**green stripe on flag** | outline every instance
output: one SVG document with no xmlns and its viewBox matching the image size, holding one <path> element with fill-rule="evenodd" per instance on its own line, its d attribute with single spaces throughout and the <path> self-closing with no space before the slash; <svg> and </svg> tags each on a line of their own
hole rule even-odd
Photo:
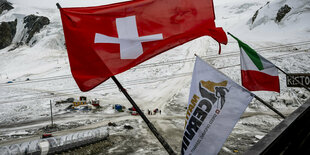
<svg viewBox="0 0 310 155">
<path fill-rule="evenodd" d="M 256 52 L 255 50 L 254 50 L 246 44 L 240 41 L 238 41 L 239 47 L 242 48 L 253 62 L 255 65 L 259 70 L 263 70 L 264 69 L 263 65 L 259 56 Z"/>
<path fill-rule="evenodd" d="M 232 34 L 228 33 L 230 35 L 235 39 L 237 40 L 240 48 L 242 48 L 253 62 L 255 65 L 259 70 L 263 70 L 264 68 L 260 58 L 256 51 L 251 48 L 251 47 L 244 43 L 240 40 L 234 36 Z"/>
</svg>

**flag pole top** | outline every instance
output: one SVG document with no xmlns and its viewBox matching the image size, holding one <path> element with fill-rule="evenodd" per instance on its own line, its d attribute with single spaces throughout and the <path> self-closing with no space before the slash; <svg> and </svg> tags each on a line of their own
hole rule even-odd
<svg viewBox="0 0 310 155">
<path fill-rule="evenodd" d="M 60 9 L 62 8 L 59 3 L 56 3 L 57 8 Z"/>
<path fill-rule="evenodd" d="M 227 32 L 227 34 L 233 37 L 234 38 L 236 37 L 229 32 Z"/>
</svg>

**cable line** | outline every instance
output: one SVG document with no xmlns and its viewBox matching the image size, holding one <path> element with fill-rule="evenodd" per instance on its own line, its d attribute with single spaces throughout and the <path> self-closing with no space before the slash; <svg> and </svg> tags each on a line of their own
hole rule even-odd
<svg viewBox="0 0 310 155">
<path fill-rule="evenodd" d="M 68 96 L 74 94 L 81 93 L 81 91 L 76 87 L 74 88 L 70 88 L 58 90 L 50 90 L 47 92 L 36 93 L 26 94 L 21 94 L 24 95 L 32 95 L 37 97 L 33 97 L 23 98 L 19 100 L 13 100 L 15 101 L 9 100 L 4 100 L 0 101 L 0 103 L 20 102 L 25 101 L 29 101 L 35 99 L 42 99 L 50 97 L 57 97 Z M 136 85 L 146 84 L 158 82 L 173 79 L 192 75 L 192 72 L 186 72 L 188 73 L 183 73 L 175 74 L 159 77 L 153 78 L 155 77 L 137 79 L 125 81 L 122 82 L 126 87 Z M 106 82 L 102 84 L 90 92 L 89 93 L 99 92 L 100 91 L 104 90 L 115 89 L 116 88 L 115 84 L 107 81 Z M 296 55 L 303 52 L 299 52 L 297 53 L 293 53 L 285 54 L 269 57 L 267 58 L 269 59 L 283 57 L 289 55 Z M 236 65 L 232 65 L 221 67 L 217 67 L 217 69 L 223 69 L 240 66 L 240 64 L 234 64 Z M 20 97 L 20 95 L 17 95 L 13 96 L 4 96 L 8 98 Z M 206 57 L 202 59 L 208 59 L 208 57 Z"/>
<path fill-rule="evenodd" d="M 67 79 L 72 78 L 72 75 L 70 73 L 69 75 L 55 76 L 44 78 L 33 79 L 30 81 L 20 81 L 12 83 L 6 83 L 0 84 L 0 86 L 11 86 L 15 85 L 32 83 L 37 82 L 41 82 L 55 80 Z M 132 68 L 133 69 L 140 69 L 152 67 L 160 66 L 177 64 L 178 63 L 192 62 L 196 59 L 194 58 L 184 58 L 186 59 L 171 60 L 173 61 L 163 62 L 159 62 L 146 64 L 142 64 Z M 272 49 L 281 47 L 285 49 L 283 50 L 287 50 L 287 46 L 290 45 L 300 45 L 298 46 L 305 45 L 309 45 L 310 41 L 303 41 L 305 42 L 300 42 L 283 45 L 278 45 L 260 48 L 257 48 L 256 51 L 266 52 L 267 51 L 272 50 Z M 228 54 L 205 56 L 201 56 L 201 58 L 213 59 L 226 57 L 235 56 L 239 55 L 240 51 L 236 51 L 238 52 L 229 52 Z M 298 53 L 302 52 L 306 52 L 310 50 L 310 48 L 306 48 L 308 49 L 299 50 L 298 49 Z M 297 50 L 292 49 L 295 51 L 297 51 Z"/>
<path fill-rule="evenodd" d="M 36 82 L 41 82 L 55 80 L 59 80 L 73 77 L 70 75 L 63 75 L 61 76 L 57 76 L 45 78 L 37 79 L 31 80 L 33 81 L 22 82 L 7 84 L 0 84 L 0 86 L 6 86 L 4 87 L 25 84 L 30 84 Z M 190 62 L 195 60 L 195 58 L 190 58 L 188 59 L 182 59 L 165 62 L 161 62 L 146 64 L 135 67 L 135 69 L 140 68 L 152 67 L 159 66 L 170 65 L 182 63 Z M 74 93 L 71 91 L 75 89 L 78 90 L 74 92 L 78 93 L 80 92 L 77 87 L 74 88 L 70 88 L 66 89 L 49 91 L 36 93 L 26 94 L 21 94 L 24 95 L 36 95 L 45 94 L 48 98 L 48 96 L 52 97 L 54 95 L 49 95 L 55 93 L 57 93 L 59 97 L 59 93 L 65 94 L 61 96 L 67 96 L 69 92 L 69 94 Z M 202 56 L 202 58 L 209 60 L 215 59 L 218 58 L 227 57 L 237 55 L 239 54 L 239 52 L 233 53 L 235 52 L 231 52 L 227 54 L 226 54 L 211 56 Z M 101 87 L 103 89 L 110 89 L 115 87 L 114 84 L 111 88 L 111 83 L 109 84 L 107 80 L 105 83 L 99 86 L 97 91 L 101 91 Z M 302 50 L 298 50 L 298 52 L 283 54 L 284 55 L 273 56 L 276 57 L 288 55 L 296 55 L 302 52 L 306 52 L 310 50 L 309 49 L 306 49 Z M 258 49 L 257 51 L 262 49 L 267 50 L 268 48 L 271 49 L 279 47 L 283 47 L 283 45 L 279 45 L 277 46 L 273 46 L 260 48 L 256 48 Z M 291 45 L 304 45 L 308 43 L 310 43 L 310 41 L 307 41 L 303 42 L 289 44 L 286 44 L 286 46 Z M 161 81 L 165 80 L 163 76 L 162 78 L 164 79 L 155 80 L 152 78 L 150 78 L 154 80 L 150 80 L 146 83 Z M 124 81 L 127 83 L 124 85 L 135 85 L 135 83 L 131 84 L 131 81 Z M 20 97 L 20 95 L 17 95 L 13 96 L 4 96 L 8 98 Z M 136 84 L 143 84 L 142 80 L 147 80 L 145 79 L 141 79 L 139 83 Z M 36 91 L 45 91 L 43 90 L 33 90 Z M 177 74 L 176 77 L 171 78 L 175 78 L 179 76 Z M 33 99 L 33 96 L 29 98 Z M 172 79 L 168 77 L 167 79 Z M 229 67 L 233 67 L 231 66 L 226 66 Z M 46 94 L 47 93 L 51 93 L 50 94 Z"/>
</svg>

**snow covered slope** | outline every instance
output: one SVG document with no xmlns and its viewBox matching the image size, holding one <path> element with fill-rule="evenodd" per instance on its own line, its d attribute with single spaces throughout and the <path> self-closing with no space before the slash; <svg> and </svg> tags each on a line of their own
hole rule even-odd
<svg viewBox="0 0 310 155">
<path fill-rule="evenodd" d="M 0 129 L 0 135 L 5 135 L 9 131 L 23 130 L 29 128 L 29 123 L 36 128 L 48 124 L 49 108 L 49 102 L 83 95 L 92 98 L 99 98 L 105 110 L 92 114 L 83 114 L 83 119 L 75 114 L 64 114 L 63 107 L 55 107 L 54 111 L 59 117 L 56 123 L 63 124 L 70 121 L 79 121 L 83 124 L 88 120 L 93 123 L 99 120 L 112 121 L 111 117 L 116 117 L 120 120 L 133 119 L 126 115 L 115 113 L 111 107 L 112 104 L 121 104 L 127 107 L 131 106 L 124 96 L 118 90 L 113 82 L 109 80 L 88 93 L 83 93 L 79 90 L 71 76 L 65 45 L 60 16 L 55 4 L 59 2 L 62 7 L 87 6 L 95 6 L 124 1 L 125 0 L 50 0 L 46 1 L 38 0 L 9 0 L 15 8 L 0 15 L 0 21 L 12 21 L 16 19 L 20 20 L 26 16 L 32 14 L 49 17 L 51 23 L 46 26 L 38 33 L 33 36 L 37 41 L 32 46 L 24 45 L 14 48 L 22 31 L 23 23 L 18 21 L 17 32 L 12 45 L 0 51 Z M 168 124 L 174 126 L 173 130 L 181 134 L 183 130 L 183 125 L 194 61 L 196 53 L 237 82 L 240 82 L 239 51 L 236 41 L 229 37 L 229 44 L 222 47 L 222 54 L 218 56 L 218 44 L 211 37 L 201 37 L 164 53 L 128 71 L 116 76 L 123 84 L 131 96 L 143 110 L 158 108 L 162 109 L 163 117 L 168 118 L 168 123 L 158 118 L 153 119 L 158 123 L 157 127 L 165 131 L 170 131 Z M 310 55 L 309 51 L 310 45 L 310 26 L 309 0 L 272 0 L 267 5 L 268 0 L 215 0 L 214 2 L 217 26 L 233 34 L 251 46 L 271 61 L 288 72 L 298 72 L 305 73 L 310 72 Z M 258 140 L 252 137 L 263 135 L 280 121 L 273 113 L 257 101 L 253 101 L 248 108 L 244 117 L 237 125 L 232 135 L 224 146 L 223 152 L 229 153 L 239 143 L 234 139 L 239 136 L 252 142 Z M 309 97 L 309 92 L 299 88 L 287 88 L 285 82 L 285 76 L 280 74 L 281 94 L 270 92 L 256 92 L 260 96 L 270 102 L 283 113 L 288 114 Z M 275 21 L 279 9 L 286 4 L 291 7 L 291 11 L 286 14 L 279 23 Z M 176 148 L 180 150 L 181 138 L 169 140 L 169 133 L 168 140 L 174 142 Z M 259 10 L 253 24 L 252 18 L 258 10 Z M 10 80 L 14 83 L 6 83 Z"/>
<path fill-rule="evenodd" d="M 304 34 L 310 32 L 310 27 L 309 29 L 310 21 L 306 19 L 310 17 L 310 2 L 307 0 L 293 1 L 295 0 L 283 0 L 281 1 L 273 1 L 265 5 L 257 11 L 257 15 L 255 21 L 249 20 L 250 30 L 258 31 L 263 32 L 262 31 L 266 32 L 266 27 L 269 27 L 269 34 L 277 36 L 276 34 L 283 33 L 282 38 L 286 37 L 288 39 L 293 39 L 295 42 L 295 38 L 298 38 L 298 40 L 307 40 L 308 36 Z"/>
</svg>

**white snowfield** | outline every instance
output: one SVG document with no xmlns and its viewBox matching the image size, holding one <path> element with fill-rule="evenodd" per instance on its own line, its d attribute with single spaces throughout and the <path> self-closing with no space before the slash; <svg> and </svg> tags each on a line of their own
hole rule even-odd
<svg viewBox="0 0 310 155">
<path fill-rule="evenodd" d="M 17 32 L 12 45 L 0 51 L 0 145 L 13 142 L 19 137 L 33 138 L 38 135 L 37 129 L 49 124 L 50 112 L 50 100 L 53 102 L 71 97 L 77 98 L 82 95 L 91 99 L 98 98 L 102 107 L 101 111 L 85 113 L 81 112 L 71 113 L 63 110 L 67 105 L 55 107 L 53 103 L 54 120 L 56 124 L 65 125 L 74 123 L 80 126 L 74 130 L 106 126 L 108 122 L 115 122 L 119 125 L 123 123 L 128 123 L 135 128 L 132 132 L 128 132 L 119 127 L 111 127 L 110 137 L 121 135 L 131 136 L 133 143 L 137 137 L 145 139 L 145 144 L 138 145 L 133 149 L 128 147 L 124 152 L 135 154 L 161 154 L 166 153 L 164 149 L 148 129 L 139 116 L 132 116 L 127 113 L 120 113 L 111 108 L 115 104 L 121 104 L 128 108 L 132 106 L 111 80 L 106 81 L 96 88 L 88 92 L 84 93 L 79 90 L 71 75 L 59 11 L 56 6 L 57 1 L 62 7 L 95 6 L 119 2 L 123 0 L 44 0 L 9 0 L 15 8 L 0 15 L 0 22 L 18 19 Z M 116 76 L 139 106 L 146 114 L 148 109 L 153 111 L 156 107 L 161 110 L 161 115 L 148 116 L 176 152 L 180 152 L 189 90 L 195 57 L 195 53 L 240 84 L 240 63 L 238 43 L 228 35 L 228 45 L 222 45 L 222 54 L 218 56 L 218 43 L 210 37 L 205 36 L 194 40 L 163 53 L 127 71 Z M 279 1 L 273 0 L 266 4 L 268 0 L 214 0 L 217 27 L 223 27 L 224 31 L 231 33 L 249 45 L 263 56 L 287 72 L 292 73 L 310 73 L 310 68 L 310 19 L 310 0 L 283 0 Z M 221 150 L 220 154 L 232 154 L 237 151 L 242 153 L 255 143 L 282 120 L 273 112 L 257 101 L 253 100 Z M 308 98 L 310 93 L 301 88 L 287 88 L 285 75 L 279 72 L 281 90 L 280 94 L 272 92 L 254 92 L 287 116 Z M 20 40 L 20 36 L 24 33 L 22 19 L 29 14 L 44 16 L 50 18 L 50 24 L 46 26 L 30 40 L 31 46 L 23 45 L 12 50 Z M 286 4 L 291 7 L 291 11 L 279 22 L 275 22 L 278 10 Z M 103 153 L 112 154 L 122 149 L 118 148 L 126 145 L 121 142 L 120 146 L 112 145 Z M 259 8 L 260 10 L 255 20 L 252 24 L 252 17 Z M 130 134 L 135 130 L 134 136 Z M 6 83 L 10 80 L 14 83 Z"/>
</svg>

